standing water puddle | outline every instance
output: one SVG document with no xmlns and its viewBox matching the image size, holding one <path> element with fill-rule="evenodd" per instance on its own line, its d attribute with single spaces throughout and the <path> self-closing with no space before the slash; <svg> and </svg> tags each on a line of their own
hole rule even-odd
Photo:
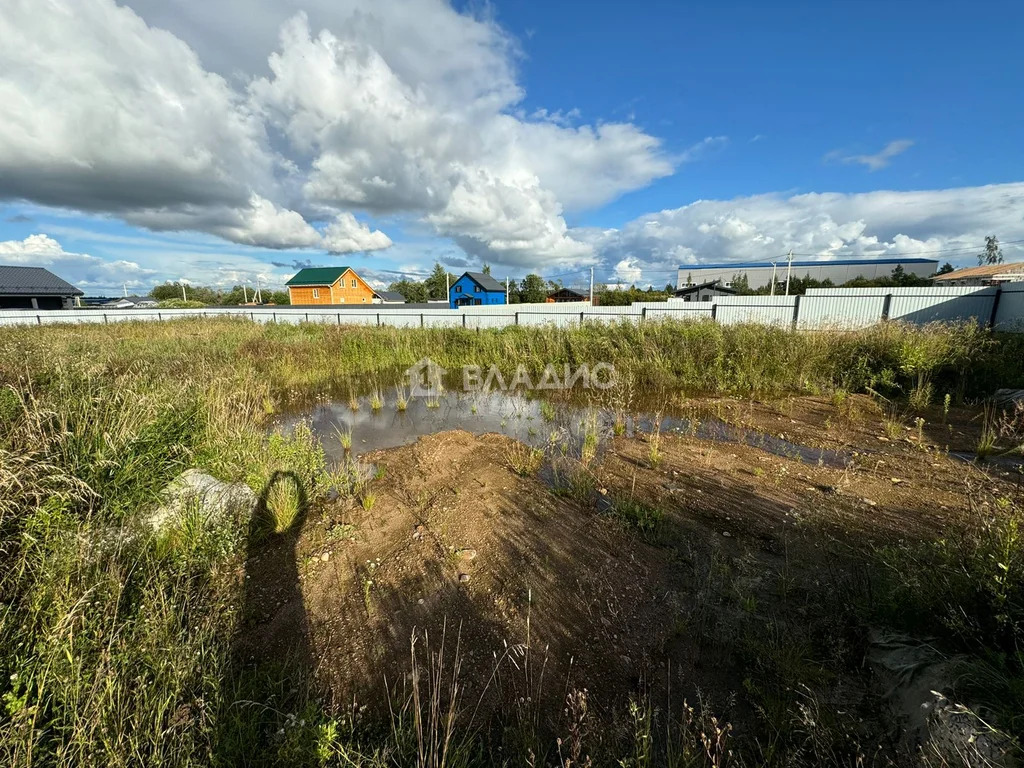
<svg viewBox="0 0 1024 768">
<path fill-rule="evenodd" d="M 476 434 L 499 433 L 507 435 L 535 448 L 558 448 L 578 458 L 588 432 L 597 436 L 599 454 L 607 438 L 615 433 L 616 415 L 610 410 L 539 400 L 504 392 L 448 393 L 434 398 L 409 398 L 406 410 L 399 410 L 394 399 L 386 399 L 379 410 L 373 411 L 364 397 L 357 411 L 339 401 L 318 405 L 307 411 L 286 416 L 278 421 L 277 427 L 288 432 L 300 419 L 309 421 L 312 431 L 321 441 L 328 459 L 335 462 L 344 460 L 346 453 L 342 445 L 342 434 L 351 433 L 351 453 L 357 456 L 372 451 L 410 444 L 423 436 L 458 429 Z M 842 468 L 850 459 L 837 451 L 810 448 L 761 432 L 753 431 L 715 419 L 699 420 L 666 416 L 661 419 L 661 434 L 680 433 L 715 442 L 747 444 L 773 454 L 807 463 Z M 628 437 L 653 431 L 656 423 L 651 415 L 626 416 L 619 430 Z"/>
</svg>

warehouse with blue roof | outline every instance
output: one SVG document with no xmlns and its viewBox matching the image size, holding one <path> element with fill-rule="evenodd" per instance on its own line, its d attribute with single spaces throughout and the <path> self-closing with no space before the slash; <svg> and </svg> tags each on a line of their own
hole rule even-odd
<svg viewBox="0 0 1024 768">
<path fill-rule="evenodd" d="M 790 265 L 784 256 L 774 261 L 768 261 L 679 265 L 677 288 L 716 282 L 725 287 L 731 287 L 733 280 L 745 275 L 750 290 L 770 285 L 774 274 L 777 283 L 784 283 L 789 269 L 793 278 L 810 278 L 820 281 L 829 280 L 837 286 L 859 277 L 873 279 L 891 276 L 896 266 L 901 266 L 905 273 L 927 278 L 938 270 L 938 260 L 917 257 L 868 259 L 794 260 Z"/>
</svg>

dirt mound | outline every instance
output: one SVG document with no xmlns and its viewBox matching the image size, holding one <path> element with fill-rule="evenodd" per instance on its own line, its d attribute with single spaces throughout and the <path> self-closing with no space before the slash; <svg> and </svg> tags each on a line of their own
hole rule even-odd
<svg viewBox="0 0 1024 768">
<path fill-rule="evenodd" d="M 459 655 L 464 709 L 485 716 L 500 707 L 506 723 L 513 707 L 560 718 L 568 690 L 588 689 L 591 715 L 601 723 L 631 695 L 650 695 L 652 701 L 705 698 L 731 709 L 738 723 L 791 695 L 791 680 L 810 681 L 820 706 L 872 719 L 885 709 L 863 666 L 863 639 L 847 607 L 863 591 L 863 552 L 901 538 L 929 538 L 970 513 L 965 490 L 979 481 L 1004 494 L 1003 482 L 914 442 L 885 442 L 887 453 L 876 451 L 878 429 L 854 420 L 816 433 L 851 458 L 840 468 L 742 443 L 715 443 L 687 433 L 609 437 L 581 484 L 557 489 L 539 476 L 520 477 L 509 468 L 511 451 L 526 449 L 507 436 L 451 431 L 424 437 L 414 444 L 364 455 L 378 475 L 360 495 L 312 513 L 297 540 L 253 553 L 246 565 L 248 604 L 245 644 L 252 656 L 298 655 L 342 711 L 355 702 L 379 709 L 387 707 L 386 688 L 403 690 L 410 667 L 410 637 L 427 630 L 434 650 L 446 638 L 448 666 Z M 733 416 L 729 422 L 789 436 L 804 424 L 799 415 L 755 410 Z M 881 737 L 879 724 L 862 733 L 869 742 Z M 551 446 L 547 460 L 563 461 L 558 446 Z M 826 666 L 843 671 L 837 683 Z"/>
<path fill-rule="evenodd" d="M 666 554 L 630 537 L 612 521 L 556 495 L 538 479 L 519 477 L 508 468 L 503 457 L 514 441 L 502 436 L 453 431 L 423 438 L 414 445 L 365 455 L 383 475 L 370 486 L 375 499 L 370 511 L 349 506 L 308 525 L 297 547 L 302 599 L 308 619 L 317 676 L 339 701 L 376 701 L 386 672 L 393 687 L 395 670 L 409 670 L 409 641 L 414 629 L 427 629 L 436 648 L 445 627 L 450 651 L 459 642 L 467 700 L 475 702 L 489 683 L 497 701 L 501 694 L 550 695 L 559 703 L 568 687 L 575 686 L 609 694 L 600 699 L 610 703 L 617 692 L 634 690 L 657 641 L 664 591 L 653 586 L 663 582 Z M 493 675 L 498 660 L 510 655 L 518 666 L 534 665 L 519 681 Z M 278 596 L 268 595 L 266 631 L 281 631 L 276 615 L 295 613 L 296 605 L 276 605 Z M 259 646 L 273 645 L 255 628 Z"/>
</svg>

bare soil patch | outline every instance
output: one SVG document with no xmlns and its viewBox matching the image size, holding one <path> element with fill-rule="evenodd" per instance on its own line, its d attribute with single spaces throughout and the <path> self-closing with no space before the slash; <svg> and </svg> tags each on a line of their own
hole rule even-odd
<svg viewBox="0 0 1024 768">
<path fill-rule="evenodd" d="M 370 509 L 341 501 L 308 522 L 295 549 L 301 588 L 290 601 L 269 593 L 247 637 L 251 649 L 281 649 L 282 617 L 305 613 L 317 681 L 339 706 L 386 701 L 378 692 L 402 687 L 409 669 L 409 639 L 415 629 L 427 630 L 436 648 L 444 632 L 448 648 L 462 657 L 463 705 L 483 718 L 496 707 L 546 710 L 556 731 L 567 691 L 587 688 L 596 720 L 620 707 L 637 690 L 694 699 L 698 692 L 735 714 L 773 705 L 772 680 L 799 679 L 816 683 L 826 706 L 860 715 L 860 738 L 897 740 L 864 660 L 865 641 L 842 607 L 862 590 L 864 551 L 898 539 L 932 537 L 969 514 L 971 489 L 1006 495 L 1016 494 L 1016 475 L 988 472 L 951 457 L 923 431 L 886 438 L 882 415 L 866 398 L 840 410 L 824 399 L 804 398 L 768 403 L 723 400 L 695 403 L 692 410 L 803 445 L 834 449 L 849 457 L 846 467 L 832 467 L 774 454 L 745 443 L 718 443 L 679 433 L 610 438 L 597 464 L 580 472 L 593 482 L 593 497 L 562 495 L 539 477 L 520 477 L 509 468 L 508 453 L 515 441 L 501 435 L 451 431 L 424 437 L 410 445 L 364 455 L 383 474 L 369 486 L 375 498 Z M 615 510 L 626 501 L 659 511 L 656 531 L 636 531 Z M 247 566 L 251 575 L 275 566 L 275 556 L 252 556 Z M 652 439 L 656 439 L 659 458 L 652 463 Z"/>
</svg>

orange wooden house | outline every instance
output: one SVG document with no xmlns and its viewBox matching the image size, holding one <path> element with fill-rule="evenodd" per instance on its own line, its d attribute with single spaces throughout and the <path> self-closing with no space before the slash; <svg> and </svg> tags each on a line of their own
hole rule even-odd
<svg viewBox="0 0 1024 768">
<path fill-rule="evenodd" d="M 348 266 L 339 267 L 319 267 L 302 269 L 286 283 L 292 305 L 372 304 L 376 292 Z"/>
</svg>

